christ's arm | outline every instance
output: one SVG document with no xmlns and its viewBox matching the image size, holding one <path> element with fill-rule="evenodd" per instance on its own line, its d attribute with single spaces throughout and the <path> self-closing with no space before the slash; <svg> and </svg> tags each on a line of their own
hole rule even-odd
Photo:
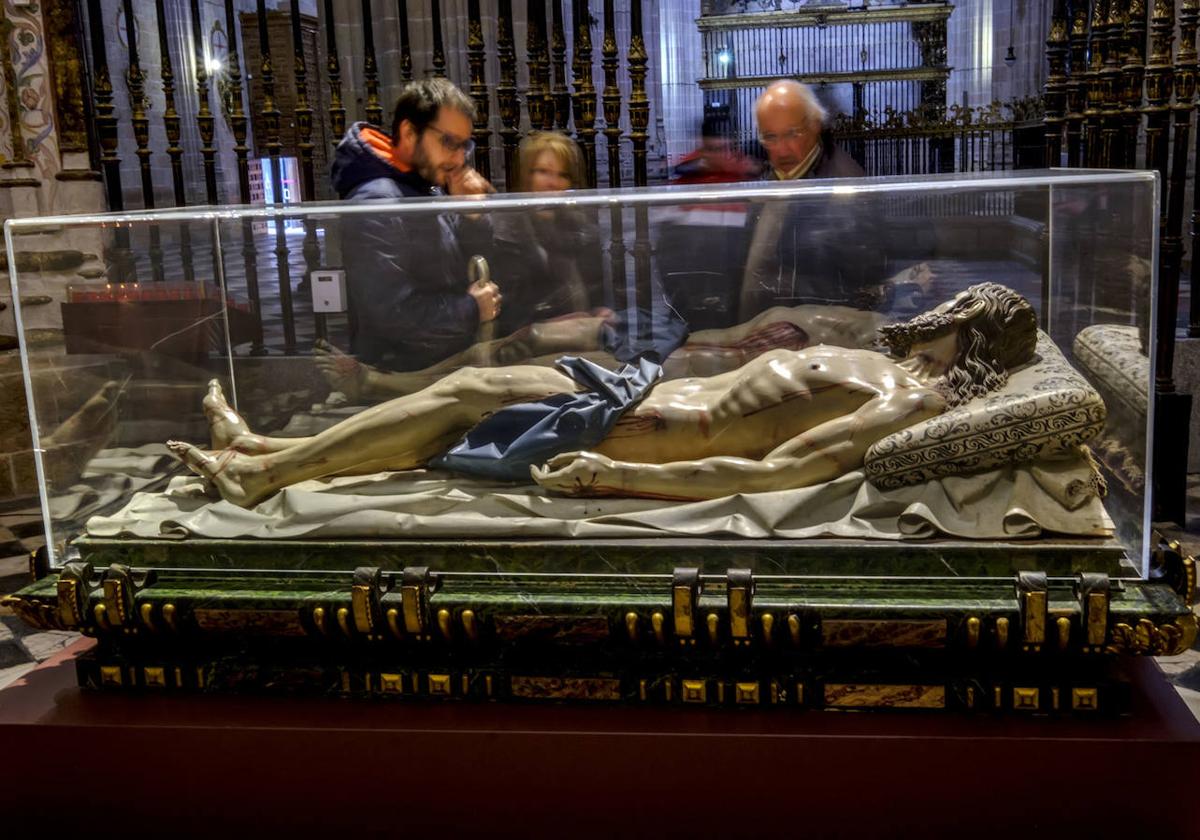
<svg viewBox="0 0 1200 840">
<path fill-rule="evenodd" d="M 941 412 L 945 402 L 935 392 L 923 390 L 887 394 L 874 398 L 853 413 L 821 424 L 782 444 L 760 460 L 727 456 L 718 456 L 659 464 L 619 462 L 591 452 L 561 454 L 542 467 L 532 469 L 533 478 L 543 487 L 557 493 L 574 496 L 644 497 L 677 500 L 712 499 L 738 493 L 752 493 L 805 487 L 831 480 L 861 466 L 867 449 L 880 438 Z"/>
</svg>

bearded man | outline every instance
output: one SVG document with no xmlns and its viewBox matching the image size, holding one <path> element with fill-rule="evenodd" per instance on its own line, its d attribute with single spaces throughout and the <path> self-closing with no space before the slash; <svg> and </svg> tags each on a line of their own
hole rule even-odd
<svg viewBox="0 0 1200 840">
<path fill-rule="evenodd" d="M 364 362 L 398 370 L 421 368 L 469 347 L 476 339 L 480 325 L 493 321 L 500 312 L 501 298 L 497 285 L 487 281 L 466 285 L 468 254 L 489 250 L 492 232 L 486 221 L 430 212 L 422 214 L 386 213 L 348 216 L 343 219 L 343 253 L 350 295 L 352 351 Z M 400 94 L 395 107 L 390 134 L 363 122 L 353 124 L 337 147 L 331 172 L 334 189 L 342 199 L 357 203 L 393 203 L 420 196 L 494 193 L 492 185 L 467 163 L 475 144 L 471 138 L 475 108 L 471 99 L 448 80 L 437 78 L 410 83 Z"/>
<path fill-rule="evenodd" d="M 728 373 L 647 384 L 591 445 L 582 448 L 566 422 L 541 434 L 556 436 L 557 454 L 527 468 L 539 485 L 557 494 L 693 500 L 811 486 L 859 468 L 869 447 L 881 438 L 1004 385 L 1010 372 L 1034 359 L 1037 336 L 1036 314 L 1025 298 L 1002 285 L 987 283 L 974 286 L 911 322 L 881 328 L 880 335 L 893 354 L 820 345 L 796 351 L 773 350 Z M 256 436 L 225 402 L 215 381 L 205 402 L 215 453 L 173 441 L 169 446 L 191 469 L 211 480 L 225 499 L 248 508 L 292 483 L 328 476 L 421 468 L 440 456 L 466 432 L 467 439 L 509 413 L 593 395 L 588 391 L 619 391 L 628 381 L 590 381 L 566 358 L 561 365 L 571 375 L 533 365 L 459 369 L 421 391 L 374 406 L 311 438 L 285 439 Z"/>
</svg>

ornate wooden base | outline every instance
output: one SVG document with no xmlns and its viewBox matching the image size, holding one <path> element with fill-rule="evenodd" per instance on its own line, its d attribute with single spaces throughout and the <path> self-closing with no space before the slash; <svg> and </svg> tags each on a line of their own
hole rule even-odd
<svg viewBox="0 0 1200 840">
<path fill-rule="evenodd" d="M 858 543 L 686 544 L 534 544 L 182 542 L 79 540 L 80 557 L 5 601 L 29 622 L 47 628 L 78 630 L 99 640 L 94 653 L 80 661 L 80 684 L 101 688 L 224 691 L 278 690 L 351 696 L 465 700 L 622 702 L 638 705 L 860 709 L 907 709 L 1119 714 L 1129 706 L 1121 670 L 1127 657 L 1185 651 L 1196 639 L 1195 562 L 1170 544 L 1159 544 L 1152 580 L 1139 578 L 1115 543 L 1076 541 L 996 545 L 963 542 L 865 548 Z"/>
</svg>

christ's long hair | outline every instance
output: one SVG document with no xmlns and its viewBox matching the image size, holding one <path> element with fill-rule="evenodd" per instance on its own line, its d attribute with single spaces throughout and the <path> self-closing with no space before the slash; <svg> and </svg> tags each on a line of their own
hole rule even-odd
<svg viewBox="0 0 1200 840">
<path fill-rule="evenodd" d="M 1010 372 L 1033 359 L 1037 340 L 1037 321 L 1035 312 L 1025 297 L 1000 284 L 984 283 L 972 286 L 947 311 L 923 313 L 909 322 L 881 327 L 879 333 L 882 341 L 898 356 L 906 356 L 914 344 L 941 336 L 951 329 L 958 329 L 958 354 L 938 386 L 953 407 L 1003 387 Z"/>
</svg>

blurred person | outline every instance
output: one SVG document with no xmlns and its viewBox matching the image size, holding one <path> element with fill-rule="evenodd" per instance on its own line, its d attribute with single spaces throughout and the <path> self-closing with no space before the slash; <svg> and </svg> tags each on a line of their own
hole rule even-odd
<svg viewBox="0 0 1200 840">
<path fill-rule="evenodd" d="M 746 247 L 748 203 L 732 200 L 723 202 L 679 205 L 664 218 L 656 250 L 662 286 L 671 303 L 694 329 L 718 328 L 730 325 L 736 318 L 738 286 Z M 717 120 L 708 116 L 702 123 L 700 145 L 675 166 L 671 183 L 675 185 L 716 184 L 759 180 L 763 173 L 762 164 L 736 151 L 730 138 L 723 136 Z"/>
<path fill-rule="evenodd" d="M 555 205 L 530 213 L 498 212 L 493 215 L 495 244 L 494 259 L 497 275 L 504 278 L 505 309 L 499 320 L 498 334 L 505 335 L 528 324 L 584 312 L 601 304 L 603 296 L 603 275 L 598 227 L 592 213 L 576 208 Z M 573 140 L 560 132 L 539 131 L 524 137 L 517 151 L 517 191 L 548 196 L 586 187 L 582 152 Z"/>
<path fill-rule="evenodd" d="M 496 319 L 501 311 L 500 289 L 491 281 L 468 284 L 467 257 L 491 246 L 491 230 L 486 220 L 445 213 L 403 214 L 383 213 L 345 217 L 343 224 L 343 253 L 350 299 L 352 351 L 366 362 L 397 370 L 421 368 L 472 345 L 480 333 L 480 326 Z M 467 161 L 475 146 L 471 137 L 475 112 L 473 101 L 449 81 L 437 78 L 411 83 L 399 94 L 389 132 L 361 121 L 353 124 L 337 147 L 331 173 L 334 189 L 343 200 L 356 203 L 393 203 L 421 197 L 483 195 L 495 190 Z"/>
<path fill-rule="evenodd" d="M 755 112 L 759 140 L 766 151 L 769 163 L 768 179 L 784 181 L 808 178 L 862 177 L 866 173 L 853 158 L 833 142 L 832 133 L 827 129 L 828 113 L 810 87 L 794 80 L 784 79 L 772 83 L 757 100 Z"/>
<path fill-rule="evenodd" d="M 751 216 L 751 236 L 741 285 L 740 316 L 743 321 L 769 306 L 813 303 L 880 308 L 890 303 L 889 287 L 883 281 L 885 262 L 877 232 L 877 222 L 870 198 L 833 196 L 827 199 L 800 199 L 763 202 Z M 846 152 L 835 145 L 827 126 L 827 113 L 809 86 L 791 80 L 779 80 L 770 84 L 758 100 L 755 111 L 759 138 L 770 162 L 766 180 L 789 181 L 804 179 L 863 177 L 865 172 Z"/>
<path fill-rule="evenodd" d="M 675 167 L 671 184 L 695 184 L 722 183 L 756 180 L 762 176 L 762 164 L 736 151 L 730 138 L 722 134 L 718 122 L 710 117 L 702 120 L 700 147 L 684 156 Z"/>
</svg>

